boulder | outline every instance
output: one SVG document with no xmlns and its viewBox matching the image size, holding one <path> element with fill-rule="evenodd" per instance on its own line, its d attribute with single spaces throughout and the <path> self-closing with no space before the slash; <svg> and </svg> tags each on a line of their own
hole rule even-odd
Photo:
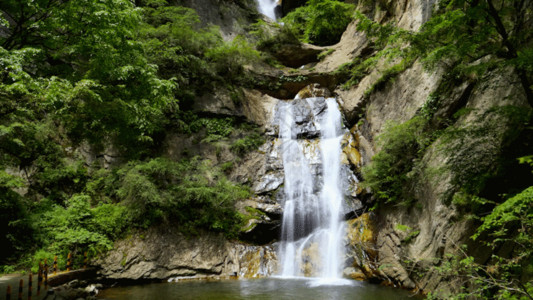
<svg viewBox="0 0 533 300">
<path fill-rule="evenodd" d="M 248 276 L 266 276 L 275 271 L 275 265 L 276 257 L 274 249 L 270 246 L 250 246 L 228 241 L 221 235 L 205 232 L 200 235 L 192 237 L 185 236 L 173 228 L 159 227 L 133 233 L 130 237 L 116 242 L 114 249 L 92 263 L 99 269 L 99 274 L 109 279 L 124 280 L 159 280 L 180 277 L 209 276 L 227 276 L 245 273 Z M 257 269 L 255 274 L 241 268 L 252 263 L 265 266 L 265 268 Z M 251 262 L 247 260 L 247 252 L 262 252 L 261 256 L 252 256 L 259 262 Z"/>
<path fill-rule="evenodd" d="M 274 49 L 269 50 L 274 57 L 285 66 L 295 68 L 311 63 L 318 62 L 318 55 L 326 49 L 325 47 L 316 46 L 304 43 L 289 43 L 280 45 Z"/>
</svg>

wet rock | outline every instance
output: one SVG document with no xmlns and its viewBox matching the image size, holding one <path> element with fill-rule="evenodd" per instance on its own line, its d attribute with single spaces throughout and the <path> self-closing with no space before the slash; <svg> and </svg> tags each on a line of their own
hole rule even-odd
<svg viewBox="0 0 533 300">
<path fill-rule="evenodd" d="M 279 102 L 279 100 L 257 90 L 243 89 L 244 94 L 244 98 L 242 104 L 242 110 L 247 119 L 261 126 L 266 127 L 272 123 L 272 114 L 274 110 L 275 105 Z"/>
<path fill-rule="evenodd" d="M 278 171 L 276 172 L 271 172 L 262 176 L 259 181 L 257 181 L 254 185 L 252 189 L 256 194 L 262 194 L 274 191 L 276 190 L 283 184 L 284 180 L 284 176 L 282 172 Z"/>
<path fill-rule="evenodd" d="M 348 267 L 343 270 L 343 276 L 351 279 L 363 281 L 363 280 L 367 280 L 367 278 L 365 275 L 360 269 L 352 267 Z"/>
<path fill-rule="evenodd" d="M 242 111 L 239 106 L 235 103 L 229 90 L 221 88 L 217 88 L 214 92 L 205 94 L 199 97 L 196 97 L 194 102 L 193 109 L 195 112 L 204 113 L 209 113 L 221 115 L 238 116 L 243 116 Z"/>
<path fill-rule="evenodd" d="M 276 249 L 275 245 L 262 247 L 258 246 L 241 246 L 243 245 L 237 247 L 236 252 L 239 253 L 240 269 L 238 273 L 240 277 L 249 278 L 262 277 L 271 275 L 276 273 L 278 268 L 277 261 Z"/>
<path fill-rule="evenodd" d="M 331 93 L 330 92 L 327 88 L 322 88 L 319 84 L 315 83 L 307 86 L 300 90 L 296 96 L 296 98 L 302 99 L 305 98 L 310 98 L 321 97 L 325 98 L 329 97 Z"/>
<path fill-rule="evenodd" d="M 318 55 L 326 49 L 323 47 L 302 43 L 294 43 L 292 44 L 285 44 L 279 45 L 274 49 L 267 50 L 280 62 L 287 67 L 291 67 L 295 68 L 304 65 L 318 61 Z"/>
<path fill-rule="evenodd" d="M 53 288 L 48 290 L 48 294 L 45 299 L 56 300 L 72 300 L 76 299 L 89 300 L 97 299 L 96 296 L 98 294 L 98 290 L 95 285 L 90 285 L 85 287 L 82 285 L 80 285 L 80 282 L 76 280 Z M 87 286 L 87 283 L 83 284 Z"/>
<path fill-rule="evenodd" d="M 346 242 L 347 256 L 349 259 L 349 264 L 344 272 L 345 276 L 355 279 L 361 280 L 366 279 L 374 279 L 383 277 L 378 269 L 377 258 L 378 260 L 378 255 L 376 243 L 376 229 L 370 213 L 365 213 L 358 217 L 346 222 L 347 230 Z"/>
<path fill-rule="evenodd" d="M 268 244 L 278 239 L 281 225 L 282 213 L 282 208 L 279 203 L 266 196 L 253 197 L 254 198 L 239 202 L 236 207 L 240 213 L 250 218 L 248 222 L 244 227 L 242 234 L 240 236 L 241 239 L 247 241 L 257 244 Z"/>
<path fill-rule="evenodd" d="M 100 268 L 99 274 L 109 279 L 147 280 L 166 279 L 178 276 L 214 275 L 227 276 L 240 272 L 241 264 L 248 263 L 240 259 L 241 251 L 248 251 L 250 247 L 257 250 L 259 246 L 247 246 L 237 243 L 227 241 L 223 236 L 205 232 L 198 236 L 192 237 L 187 237 L 171 228 L 159 227 L 136 233 L 126 239 L 116 242 L 114 249 L 93 263 Z"/>
<path fill-rule="evenodd" d="M 362 163 L 361 159 L 362 159 L 361 155 L 358 149 L 359 145 L 357 135 L 353 136 L 352 131 L 348 131 L 350 132 L 346 132 L 341 142 L 342 152 L 342 157 L 341 159 L 344 164 L 350 164 L 356 171 L 360 168 Z"/>
<path fill-rule="evenodd" d="M 320 123 L 324 117 L 324 113 L 327 105 L 324 97 L 314 97 L 313 98 L 295 99 L 278 103 L 273 123 L 273 129 L 277 136 L 279 135 L 280 126 L 284 126 L 283 122 L 286 122 L 284 115 L 286 110 L 290 110 L 292 113 L 292 121 L 296 124 L 291 126 L 291 132 L 292 138 L 305 139 L 317 139 L 320 135 L 321 126 Z"/>
</svg>

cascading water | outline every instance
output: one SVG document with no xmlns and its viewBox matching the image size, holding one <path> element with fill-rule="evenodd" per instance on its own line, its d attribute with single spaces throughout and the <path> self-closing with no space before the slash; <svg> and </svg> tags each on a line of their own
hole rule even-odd
<svg viewBox="0 0 533 300">
<path fill-rule="evenodd" d="M 277 4 L 277 0 L 257 0 L 258 4 L 259 12 L 274 20 L 276 20 L 275 7 L 276 9 Z"/>
<path fill-rule="evenodd" d="M 339 282 L 342 273 L 341 266 L 344 255 L 342 241 L 344 230 L 340 217 L 343 211 L 344 186 L 341 174 L 341 140 L 345 130 L 342 125 L 341 115 L 335 98 L 317 98 L 297 99 L 287 102 L 280 102 L 277 113 L 285 178 L 284 185 L 284 209 L 280 250 L 281 277 L 316 277 Z M 303 130 L 313 137 L 301 138 L 302 133 L 301 126 L 308 126 Z"/>
</svg>

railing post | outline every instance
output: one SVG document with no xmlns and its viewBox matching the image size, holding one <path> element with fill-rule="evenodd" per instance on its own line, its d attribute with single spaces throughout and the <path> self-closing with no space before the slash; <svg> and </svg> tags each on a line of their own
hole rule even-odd
<svg viewBox="0 0 533 300">
<path fill-rule="evenodd" d="M 22 300 L 23 288 L 23 279 L 20 279 L 19 284 L 18 299 L 18 300 Z"/>
<path fill-rule="evenodd" d="M 44 272 L 43 276 L 44 280 L 44 285 L 45 289 L 47 288 L 48 284 L 48 270 L 45 268 L 43 272 Z M 46 267 L 46 264 L 45 265 Z"/>
<path fill-rule="evenodd" d="M 44 285 L 45 289 L 47 288 L 48 282 L 48 270 L 49 272 L 48 268 L 47 259 L 46 257 L 44 260 L 44 267 L 43 271 Z"/>
<path fill-rule="evenodd" d="M 11 300 L 11 285 L 9 285 L 7 286 L 6 295 L 6 300 Z"/>
<path fill-rule="evenodd" d="M 71 270 L 72 264 L 72 253 L 70 252 L 68 253 L 67 262 L 67 272 Z"/>
<path fill-rule="evenodd" d="M 28 300 L 32 300 L 32 288 L 33 282 L 32 284 L 33 279 L 33 275 L 31 271 L 30 271 L 29 275 L 28 288 Z"/>
<path fill-rule="evenodd" d="M 82 268 L 86 269 L 87 268 L 88 260 L 88 255 L 87 251 L 85 252 L 84 253 L 84 267 Z"/>
<path fill-rule="evenodd" d="M 42 263 L 43 262 L 39 261 L 38 275 L 37 280 L 37 295 L 41 294 L 40 293 L 42 280 Z"/>
<path fill-rule="evenodd" d="M 57 273 L 57 258 L 58 260 L 57 254 L 54 258 L 53 269 L 54 275 L 58 274 Z"/>
</svg>

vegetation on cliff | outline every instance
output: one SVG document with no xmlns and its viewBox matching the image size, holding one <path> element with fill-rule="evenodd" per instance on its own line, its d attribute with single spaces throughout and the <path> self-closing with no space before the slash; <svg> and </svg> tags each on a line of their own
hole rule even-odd
<svg viewBox="0 0 533 300">
<path fill-rule="evenodd" d="M 309 0 L 306 5 L 297 8 L 282 19 L 283 25 L 293 32 L 303 42 L 319 45 L 331 45 L 337 43 L 348 25 L 353 20 L 354 5 L 334 0 Z"/>
<path fill-rule="evenodd" d="M 91 255 L 110 248 L 112 241 L 132 227 L 144 227 L 163 222 L 171 222 L 190 235 L 202 230 L 221 232 L 233 238 L 242 219 L 233 208 L 234 200 L 248 197 L 248 188 L 228 181 L 220 168 L 207 160 L 196 158 L 194 153 L 186 153 L 180 162 L 161 157 L 161 145 L 168 130 L 186 134 L 200 131 L 190 129 L 200 117 L 185 111 L 192 105 L 194 97 L 220 86 L 231 86 L 246 79 L 242 64 L 256 59 L 257 54 L 241 36 L 225 43 L 216 27 L 202 27 L 194 10 L 182 7 L 170 6 L 164 1 L 138 1 L 137 5 L 125 0 L 85 1 L 2 1 L 0 7 L 0 212 L 2 225 L 0 229 L 0 265 L 18 262 L 25 266 L 37 263 L 32 257 L 51 259 L 55 253 L 65 256 L 68 251 L 90 251 Z M 241 154 L 257 146 L 258 137 L 253 128 L 248 128 L 235 143 L 234 151 Z M 240 122 L 227 122 L 209 131 L 217 121 L 208 117 L 206 123 L 209 137 L 224 131 L 216 140 L 225 139 L 240 126 Z"/>
<path fill-rule="evenodd" d="M 224 143 L 238 157 L 262 144 L 263 138 L 253 126 L 233 117 L 194 114 L 191 110 L 198 96 L 223 86 L 232 92 L 233 104 L 239 105 L 239 86 L 256 84 L 243 65 L 257 61 L 260 56 L 241 35 L 225 42 L 215 26 L 203 26 L 194 10 L 169 4 L 163 0 L 129 0 L 75 1 L 49 0 L 5 0 L 0 3 L 0 245 L 0 264 L 5 271 L 13 271 L 13 265 L 30 266 L 38 259 L 60 254 L 63 261 L 67 252 L 88 250 L 93 254 L 107 250 L 130 227 L 145 228 L 162 223 L 176 224 L 187 235 L 209 230 L 234 238 L 244 217 L 235 212 L 233 201 L 250 196 L 249 188 L 229 181 L 225 175 L 233 166 L 233 161 L 216 164 L 185 150 L 173 160 L 162 153 L 163 143 L 169 132 L 190 136 L 193 143 L 214 146 L 217 158 Z M 347 87 L 357 85 L 363 77 L 378 68 L 379 78 L 365 93 L 365 97 L 382 88 L 418 60 L 427 67 L 444 71 L 443 82 L 411 120 L 401 124 L 389 122 L 378 142 L 380 150 L 363 170 L 364 184 L 372 190 L 377 210 L 385 205 L 417 206 L 418 179 L 433 172 L 451 172 L 453 187 L 443 196 L 445 204 L 454 206 L 462 217 L 472 219 L 477 229 L 470 238 L 476 243 L 489 247 L 494 255 L 485 261 L 478 261 L 465 249 L 434 268 L 445 278 L 460 278 L 463 288 L 456 297 L 531 299 L 533 294 L 532 278 L 533 202 L 530 174 L 519 180 L 524 172 L 514 172 L 518 159 L 531 164 L 531 108 L 506 106 L 492 108 L 466 126 L 454 126 L 456 121 L 472 111 L 459 105 L 445 114 L 438 114 L 453 87 L 465 83 L 469 92 L 483 81 L 485 75 L 510 70 L 517 79 L 529 104 L 533 106 L 532 87 L 533 59 L 532 36 L 532 9 L 530 1 L 454 0 L 439 1 L 435 15 L 416 32 L 398 29 L 392 24 L 379 24 L 355 10 L 353 5 L 331 0 L 310 0 L 307 5 L 296 9 L 284 18 L 276 33 L 269 32 L 265 21 L 253 26 L 258 49 L 275 48 L 285 43 L 309 42 L 318 45 L 331 45 L 338 42 L 347 25 L 354 19 L 370 40 L 368 51 L 336 71 Z M 422 159 L 439 145 L 451 158 L 446 170 L 429 170 Z M 481 149 L 494 133 L 501 134 L 503 142 L 492 152 Z"/>
<path fill-rule="evenodd" d="M 473 297 L 479 299 L 531 299 L 533 292 L 531 281 L 533 274 L 532 256 L 530 242 L 533 238 L 531 223 L 533 203 L 531 196 L 531 175 L 521 171 L 518 161 L 530 161 L 531 149 L 527 148 L 531 140 L 532 99 L 531 73 L 533 62 L 531 58 L 532 26 L 531 4 L 526 1 L 498 2 L 490 1 L 452 1 L 440 2 L 436 14 L 415 33 L 376 23 L 359 13 L 359 28 L 373 38 L 378 50 L 374 55 L 345 66 L 341 71 L 352 70 L 348 84 L 357 84 L 362 75 L 358 73 L 376 65 L 377 60 L 388 58 L 392 66 L 382 72 L 381 88 L 398 73 L 388 71 L 397 67 L 402 70 L 402 61 L 418 59 L 431 69 L 439 68 L 446 75 L 438 90 L 428 98 L 426 103 L 412 119 L 402 124 L 389 124 L 380 137 L 380 150 L 363 170 L 364 184 L 373 190 L 376 208 L 385 204 L 412 206 L 425 199 L 417 198 L 418 184 L 444 173 L 451 175 L 451 185 L 441 196 L 443 202 L 454 206 L 462 217 L 474 220 L 477 230 L 471 237 L 475 245 L 486 245 L 493 255 L 487 261 L 479 261 L 479 257 L 471 256 L 471 249 L 460 249 L 456 254 L 447 256 L 443 264 L 433 267 L 445 278 L 456 281 L 461 287 L 454 297 L 458 299 Z M 510 71 L 518 79 L 521 92 L 531 107 L 495 103 L 485 111 L 476 112 L 474 108 L 465 108 L 460 104 L 446 114 L 442 113 L 444 99 L 450 96 L 451 87 L 460 82 L 469 83 L 464 97 L 468 99 L 471 89 L 479 86 L 495 70 L 504 73 Z M 424 158 L 429 151 L 442 151 L 448 159 L 440 169 L 429 168 Z M 468 124 L 456 122 L 466 115 L 471 116 Z"/>
</svg>

